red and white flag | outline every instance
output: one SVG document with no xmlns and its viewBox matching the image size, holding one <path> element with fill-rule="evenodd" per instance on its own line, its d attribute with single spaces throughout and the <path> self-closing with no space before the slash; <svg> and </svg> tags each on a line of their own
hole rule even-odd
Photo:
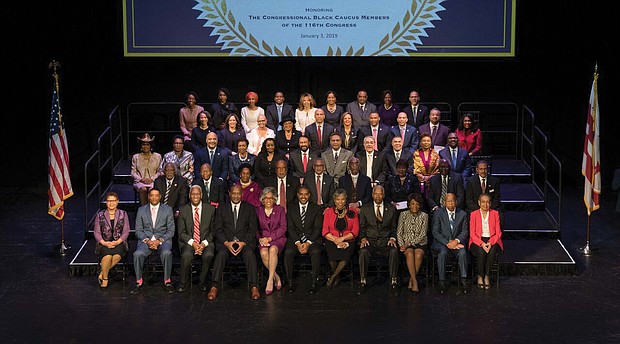
<svg viewBox="0 0 620 344">
<path fill-rule="evenodd" d="M 599 114 L 597 90 L 597 83 L 598 73 L 595 71 L 589 102 L 588 114 L 586 127 L 582 167 L 582 173 L 585 178 L 584 195 L 584 201 L 589 215 L 599 208 L 599 198 L 601 191 L 600 157 L 599 142 Z"/>
<path fill-rule="evenodd" d="M 69 155 L 66 135 L 62 119 L 58 91 L 58 80 L 56 74 L 54 78 L 52 101 L 51 109 L 48 160 L 48 182 L 49 186 L 48 191 L 48 214 L 49 214 L 60 220 L 64 217 L 64 201 L 73 195 L 69 171 Z"/>
</svg>

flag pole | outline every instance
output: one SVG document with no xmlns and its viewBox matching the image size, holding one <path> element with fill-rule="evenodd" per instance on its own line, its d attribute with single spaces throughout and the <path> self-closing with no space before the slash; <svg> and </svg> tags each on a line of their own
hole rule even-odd
<svg viewBox="0 0 620 344">
<path fill-rule="evenodd" d="M 63 256 L 65 256 L 67 250 L 71 249 L 71 245 L 65 242 L 64 231 L 64 215 L 60 221 L 60 229 L 61 239 L 59 247 L 59 253 Z M 52 70 L 52 75 L 54 79 L 54 86 L 58 94 L 59 92 L 59 82 L 58 69 L 60 68 L 60 64 L 58 61 L 52 60 L 47 67 Z"/>
<path fill-rule="evenodd" d="M 585 245 L 578 248 L 579 252 L 585 255 L 590 255 L 597 248 L 590 246 L 591 222 L 591 216 L 592 210 L 588 206 L 587 211 L 586 241 Z M 595 64 L 594 81 L 593 86 L 595 95 L 598 95 L 597 89 L 598 67 L 598 63 Z M 590 180 L 594 183 L 595 174 L 596 174 L 595 168 L 596 160 L 593 158 L 591 160 L 591 171 Z M 589 110 L 589 117 L 590 114 L 594 117 L 593 124 L 597 123 L 597 114 L 595 110 L 592 114 Z M 594 104 L 589 104 L 590 107 L 598 108 L 597 97 L 594 97 Z M 595 151 L 598 147 L 594 144 L 592 146 L 592 157 L 596 156 L 595 155 Z M 594 187 L 591 183 L 591 188 L 595 188 Z M 595 130 L 598 129 L 595 125 Z M 597 135 L 598 131 L 594 134 Z"/>
</svg>

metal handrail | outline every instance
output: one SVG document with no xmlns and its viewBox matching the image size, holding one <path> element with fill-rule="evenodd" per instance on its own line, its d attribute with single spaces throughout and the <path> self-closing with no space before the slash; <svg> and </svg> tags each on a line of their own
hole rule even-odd
<svg viewBox="0 0 620 344">
<path fill-rule="evenodd" d="M 519 136 L 519 119 L 520 113 L 518 104 L 511 102 L 461 102 L 457 107 L 457 114 L 464 112 L 469 112 L 462 109 L 473 106 L 481 107 L 498 106 L 514 108 L 513 112 L 514 120 L 514 130 L 484 130 L 484 133 L 501 133 L 512 134 L 515 136 L 514 149 L 514 156 L 518 157 L 520 137 Z M 478 109 L 478 122 L 483 123 L 484 112 Z"/>
<path fill-rule="evenodd" d="M 558 229 L 561 225 L 562 196 L 562 164 L 560 160 L 551 152 L 547 150 L 547 154 L 551 159 L 550 161 L 554 162 L 557 167 L 558 171 L 558 175 L 557 188 L 555 187 L 548 181 L 546 182 L 549 186 L 547 189 L 555 195 L 558 199 L 557 218 L 555 217 L 551 211 L 550 212 L 547 206 L 546 207 L 547 211 L 553 220 L 554 219 Z M 548 196 L 547 194 L 545 197 L 545 204 L 548 204 L 547 200 Z"/>
</svg>

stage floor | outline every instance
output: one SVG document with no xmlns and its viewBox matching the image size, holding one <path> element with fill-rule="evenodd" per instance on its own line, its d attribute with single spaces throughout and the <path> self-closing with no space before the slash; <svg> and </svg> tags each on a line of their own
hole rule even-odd
<svg viewBox="0 0 620 344">
<path fill-rule="evenodd" d="M 77 195 L 67 201 L 67 214 L 64 221 L 65 241 L 74 246 L 63 256 L 59 254 L 60 223 L 46 214 L 47 202 L 46 187 L 0 189 L 0 310 L 0 337 L 4 343 L 52 343 L 180 341 L 218 343 L 242 342 L 267 343 L 282 341 L 301 343 L 362 343 L 378 341 L 385 343 L 408 343 L 415 341 L 439 343 L 470 342 L 616 343 L 620 341 L 620 308 L 619 303 L 620 259 L 620 215 L 613 212 L 616 197 L 603 197 L 601 209 L 592 216 L 592 247 L 597 249 L 591 256 L 584 256 L 576 249 L 584 243 L 586 218 L 579 188 L 565 188 L 564 207 L 560 240 L 537 240 L 525 243 L 520 240 L 506 240 L 506 253 L 501 256 L 502 266 L 536 265 L 536 272 L 518 273 L 507 268 L 500 277 L 500 286 L 487 291 L 473 288 L 465 295 L 453 284 L 443 296 L 421 276 L 421 292 L 418 296 L 404 291 L 397 297 L 389 295 L 385 278 L 374 278 L 365 295 L 356 296 L 356 284 L 343 283 L 330 292 L 322 286 L 317 296 L 307 294 L 311 275 L 304 271 L 296 276 L 297 291 L 291 295 L 284 289 L 266 297 L 263 292 L 260 301 L 251 301 L 243 278 L 225 286 L 216 301 L 208 301 L 205 294 L 195 287 L 184 294 L 165 294 L 158 279 L 147 285 L 140 295 L 129 295 L 133 280 L 133 270 L 128 266 L 127 284 L 122 282 L 120 274 L 114 275 L 107 290 L 98 289 L 95 275 L 70 276 L 68 269 L 84 241 L 83 215 L 80 208 L 84 201 Z M 574 265 L 575 270 L 562 273 L 541 270 L 541 265 Z"/>
</svg>

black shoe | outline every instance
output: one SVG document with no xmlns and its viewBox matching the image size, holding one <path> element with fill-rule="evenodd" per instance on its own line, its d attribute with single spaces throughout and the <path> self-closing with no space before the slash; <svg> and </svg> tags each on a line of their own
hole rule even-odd
<svg viewBox="0 0 620 344">
<path fill-rule="evenodd" d="M 311 286 L 309 292 L 310 295 L 313 295 L 317 293 L 318 291 L 318 280 L 315 278 L 313 278 Z"/>
<path fill-rule="evenodd" d="M 440 281 L 438 285 L 438 289 L 440 293 L 440 294 L 444 294 L 446 291 L 446 285 L 445 281 Z"/>
<path fill-rule="evenodd" d="M 360 283 L 360 285 L 358 287 L 357 291 L 357 295 L 361 295 L 365 293 L 366 284 L 364 283 Z"/>
<path fill-rule="evenodd" d="M 179 286 L 176 291 L 180 293 L 182 293 L 190 289 L 189 288 L 187 285 L 183 285 L 183 284 Z"/>
<path fill-rule="evenodd" d="M 134 295 L 139 293 L 141 291 L 142 287 L 142 285 L 140 284 L 136 284 L 132 290 L 131 289 L 130 294 L 134 294 Z"/>
<path fill-rule="evenodd" d="M 169 294 L 170 294 L 174 293 L 174 287 L 172 283 L 169 282 L 164 285 L 164 287 L 165 291 Z"/>
<path fill-rule="evenodd" d="M 295 289 L 294 285 L 293 284 L 292 280 L 288 280 L 287 283 L 287 288 L 289 293 L 294 293 Z"/>
</svg>

